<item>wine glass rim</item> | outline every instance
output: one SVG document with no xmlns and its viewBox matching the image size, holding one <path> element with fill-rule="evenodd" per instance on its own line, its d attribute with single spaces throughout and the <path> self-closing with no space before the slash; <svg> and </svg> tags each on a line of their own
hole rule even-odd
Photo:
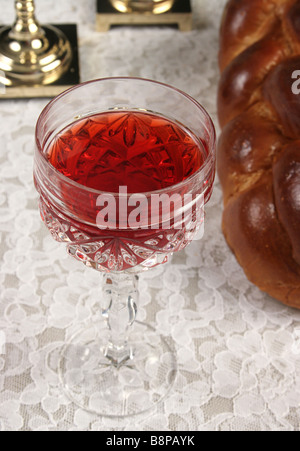
<svg viewBox="0 0 300 451">
<path fill-rule="evenodd" d="M 129 77 L 121 76 L 119 77 L 109 77 L 94 79 L 75 85 L 64 91 L 49 102 L 41 112 L 37 121 L 35 132 L 35 140 L 39 153 L 49 166 L 54 173 L 68 184 L 84 192 L 97 194 L 100 195 L 111 195 L 115 197 L 129 197 L 135 194 L 141 194 L 147 197 L 156 194 L 162 194 L 170 191 L 179 189 L 191 183 L 199 177 L 199 174 L 204 173 L 206 169 L 214 163 L 216 157 L 215 153 L 217 136 L 216 135 L 216 130 L 212 119 L 207 111 L 200 103 L 187 93 L 171 85 L 158 81 L 150 79 L 138 77 Z M 203 164 L 196 172 L 186 179 L 178 183 L 161 189 L 148 192 L 137 192 L 124 194 L 122 193 L 103 191 L 88 187 L 77 182 L 66 176 L 53 166 L 46 157 L 41 148 L 37 136 L 39 127 L 45 115 L 52 107 L 55 103 L 74 90 L 79 89 L 90 84 L 94 84 L 107 81 L 130 81 L 130 80 L 155 84 L 159 86 L 167 88 L 181 95 L 194 104 L 205 116 L 211 129 L 211 142 L 208 150 L 208 154 Z"/>
</svg>

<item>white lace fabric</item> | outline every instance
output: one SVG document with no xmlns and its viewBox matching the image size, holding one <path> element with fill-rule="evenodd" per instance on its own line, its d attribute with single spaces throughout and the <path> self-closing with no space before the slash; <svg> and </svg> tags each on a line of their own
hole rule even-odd
<svg viewBox="0 0 300 451">
<path fill-rule="evenodd" d="M 158 431 L 221 431 L 300 430 L 300 312 L 286 307 L 263 293 L 249 283 L 226 244 L 221 231 L 222 195 L 218 181 L 207 209 L 204 240 L 195 242 L 175 257 L 171 263 L 142 275 L 140 280 L 141 296 L 138 318 L 155 326 L 160 333 L 171 336 L 175 343 L 179 366 L 178 377 L 171 393 L 159 406 L 158 411 L 135 418 L 120 420 L 103 419 L 88 413 L 75 406 L 61 391 L 53 352 L 72 335 L 77 325 L 90 319 L 99 311 L 100 278 L 98 272 L 87 268 L 67 255 L 64 246 L 54 242 L 40 219 L 32 176 L 35 123 L 47 100 L 2 101 L 0 111 L 0 425 L 0 431 L 61 431 L 65 430 Z M 111 76 L 137 76 L 159 80 L 184 90 L 202 103 L 217 124 L 216 107 L 216 92 L 219 75 L 217 63 L 219 23 L 225 0 L 193 0 L 195 27 L 192 32 L 182 33 L 171 28 L 116 28 L 105 34 L 95 31 L 95 0 L 75 1 L 35 0 L 39 21 L 56 23 L 77 22 L 79 29 L 79 43 L 82 80 Z M 14 17 L 13 1 L 0 0 L 1 15 L 10 23 Z"/>
</svg>

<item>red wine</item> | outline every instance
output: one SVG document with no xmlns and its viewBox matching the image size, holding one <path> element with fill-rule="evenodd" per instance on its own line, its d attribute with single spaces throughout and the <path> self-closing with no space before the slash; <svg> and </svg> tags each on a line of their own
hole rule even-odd
<svg viewBox="0 0 300 451">
<path fill-rule="evenodd" d="M 118 110 L 89 116 L 78 120 L 60 132 L 49 145 L 46 154 L 50 163 L 62 174 L 81 185 L 107 193 L 119 193 L 119 187 L 126 187 L 128 193 L 148 193 L 174 186 L 187 179 L 201 168 L 208 154 L 206 143 L 199 140 L 189 131 L 177 123 L 160 116 L 148 112 Z M 136 217 L 137 221 L 142 220 L 141 227 L 130 226 L 130 217 L 136 206 L 130 205 L 125 215 L 121 205 L 116 203 L 115 217 L 108 219 L 109 226 L 104 231 L 99 225 L 98 193 L 93 191 L 88 192 L 83 195 L 76 195 L 77 188 L 66 184 L 61 179 L 57 184 L 54 199 L 58 195 L 61 199 L 62 211 L 59 203 L 53 204 L 47 190 L 41 193 L 41 213 L 44 221 L 55 239 L 67 243 L 69 253 L 86 264 L 101 270 L 123 270 L 139 265 L 150 267 L 166 262 L 169 254 L 183 249 L 191 240 L 202 220 L 198 213 L 202 211 L 202 206 L 192 204 L 191 209 L 185 208 L 186 222 L 181 222 L 180 209 L 170 203 L 166 218 L 167 224 L 163 223 L 163 207 L 153 207 L 152 202 L 146 205 Z M 214 175 L 213 167 L 201 189 L 205 194 L 205 202 L 210 198 Z M 178 190 L 178 195 L 184 197 L 185 187 Z M 122 225 L 121 215 L 125 217 L 125 226 Z M 189 187 L 195 194 L 199 194 L 195 188 Z M 147 222 L 145 227 L 144 217 L 146 213 Z M 36 179 L 37 189 L 40 185 Z"/>
<path fill-rule="evenodd" d="M 101 191 L 117 193 L 120 186 L 127 186 L 127 193 L 142 193 L 160 190 L 179 183 L 185 180 L 195 173 L 202 165 L 204 161 L 204 144 L 178 124 L 163 117 L 146 112 L 138 111 L 111 111 L 82 118 L 66 128 L 57 136 L 50 146 L 48 156 L 50 163 L 63 174 L 79 184 Z"/>
</svg>

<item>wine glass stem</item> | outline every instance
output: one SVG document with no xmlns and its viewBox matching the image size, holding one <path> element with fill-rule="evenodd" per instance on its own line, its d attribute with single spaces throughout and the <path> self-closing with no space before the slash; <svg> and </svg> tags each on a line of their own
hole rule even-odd
<svg viewBox="0 0 300 451">
<path fill-rule="evenodd" d="M 110 360 L 112 364 L 118 368 L 133 358 L 134 350 L 128 342 L 128 338 L 137 314 L 138 288 L 138 276 L 124 273 L 109 273 L 103 275 L 103 283 L 104 305 L 102 314 L 106 321 L 109 329 L 109 339 L 105 351 L 105 356 Z"/>
</svg>

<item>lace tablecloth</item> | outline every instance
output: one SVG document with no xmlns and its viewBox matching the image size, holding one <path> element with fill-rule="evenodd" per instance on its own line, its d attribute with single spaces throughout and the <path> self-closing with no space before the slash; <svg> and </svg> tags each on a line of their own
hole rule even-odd
<svg viewBox="0 0 300 451">
<path fill-rule="evenodd" d="M 0 431 L 25 430 L 187 431 L 204 430 L 300 430 L 300 312 L 285 307 L 261 292 L 249 283 L 227 246 L 221 232 L 222 195 L 218 182 L 207 210 L 205 238 L 177 255 L 170 264 L 143 275 L 140 282 L 143 294 L 138 318 L 154 325 L 163 333 L 173 337 L 178 357 L 179 371 L 174 388 L 156 412 L 140 417 L 117 421 L 96 417 L 76 407 L 63 395 L 56 372 L 47 358 L 51 351 L 62 344 L 75 324 L 90 319 L 99 300 L 99 274 L 67 256 L 64 246 L 54 242 L 40 220 L 32 177 L 35 121 L 47 101 L 42 100 L 2 101 L 0 111 L 0 326 Z M 225 0 L 194 0 L 194 30 L 184 34 L 170 28 L 117 28 L 104 35 L 95 31 L 95 0 L 76 1 L 36 0 L 39 21 L 58 23 L 77 22 L 79 27 L 82 80 L 108 76 L 139 76 L 166 82 L 186 91 L 202 103 L 216 122 L 216 107 L 218 28 Z M 13 22 L 13 1 L 0 0 L 1 21 Z"/>
</svg>

